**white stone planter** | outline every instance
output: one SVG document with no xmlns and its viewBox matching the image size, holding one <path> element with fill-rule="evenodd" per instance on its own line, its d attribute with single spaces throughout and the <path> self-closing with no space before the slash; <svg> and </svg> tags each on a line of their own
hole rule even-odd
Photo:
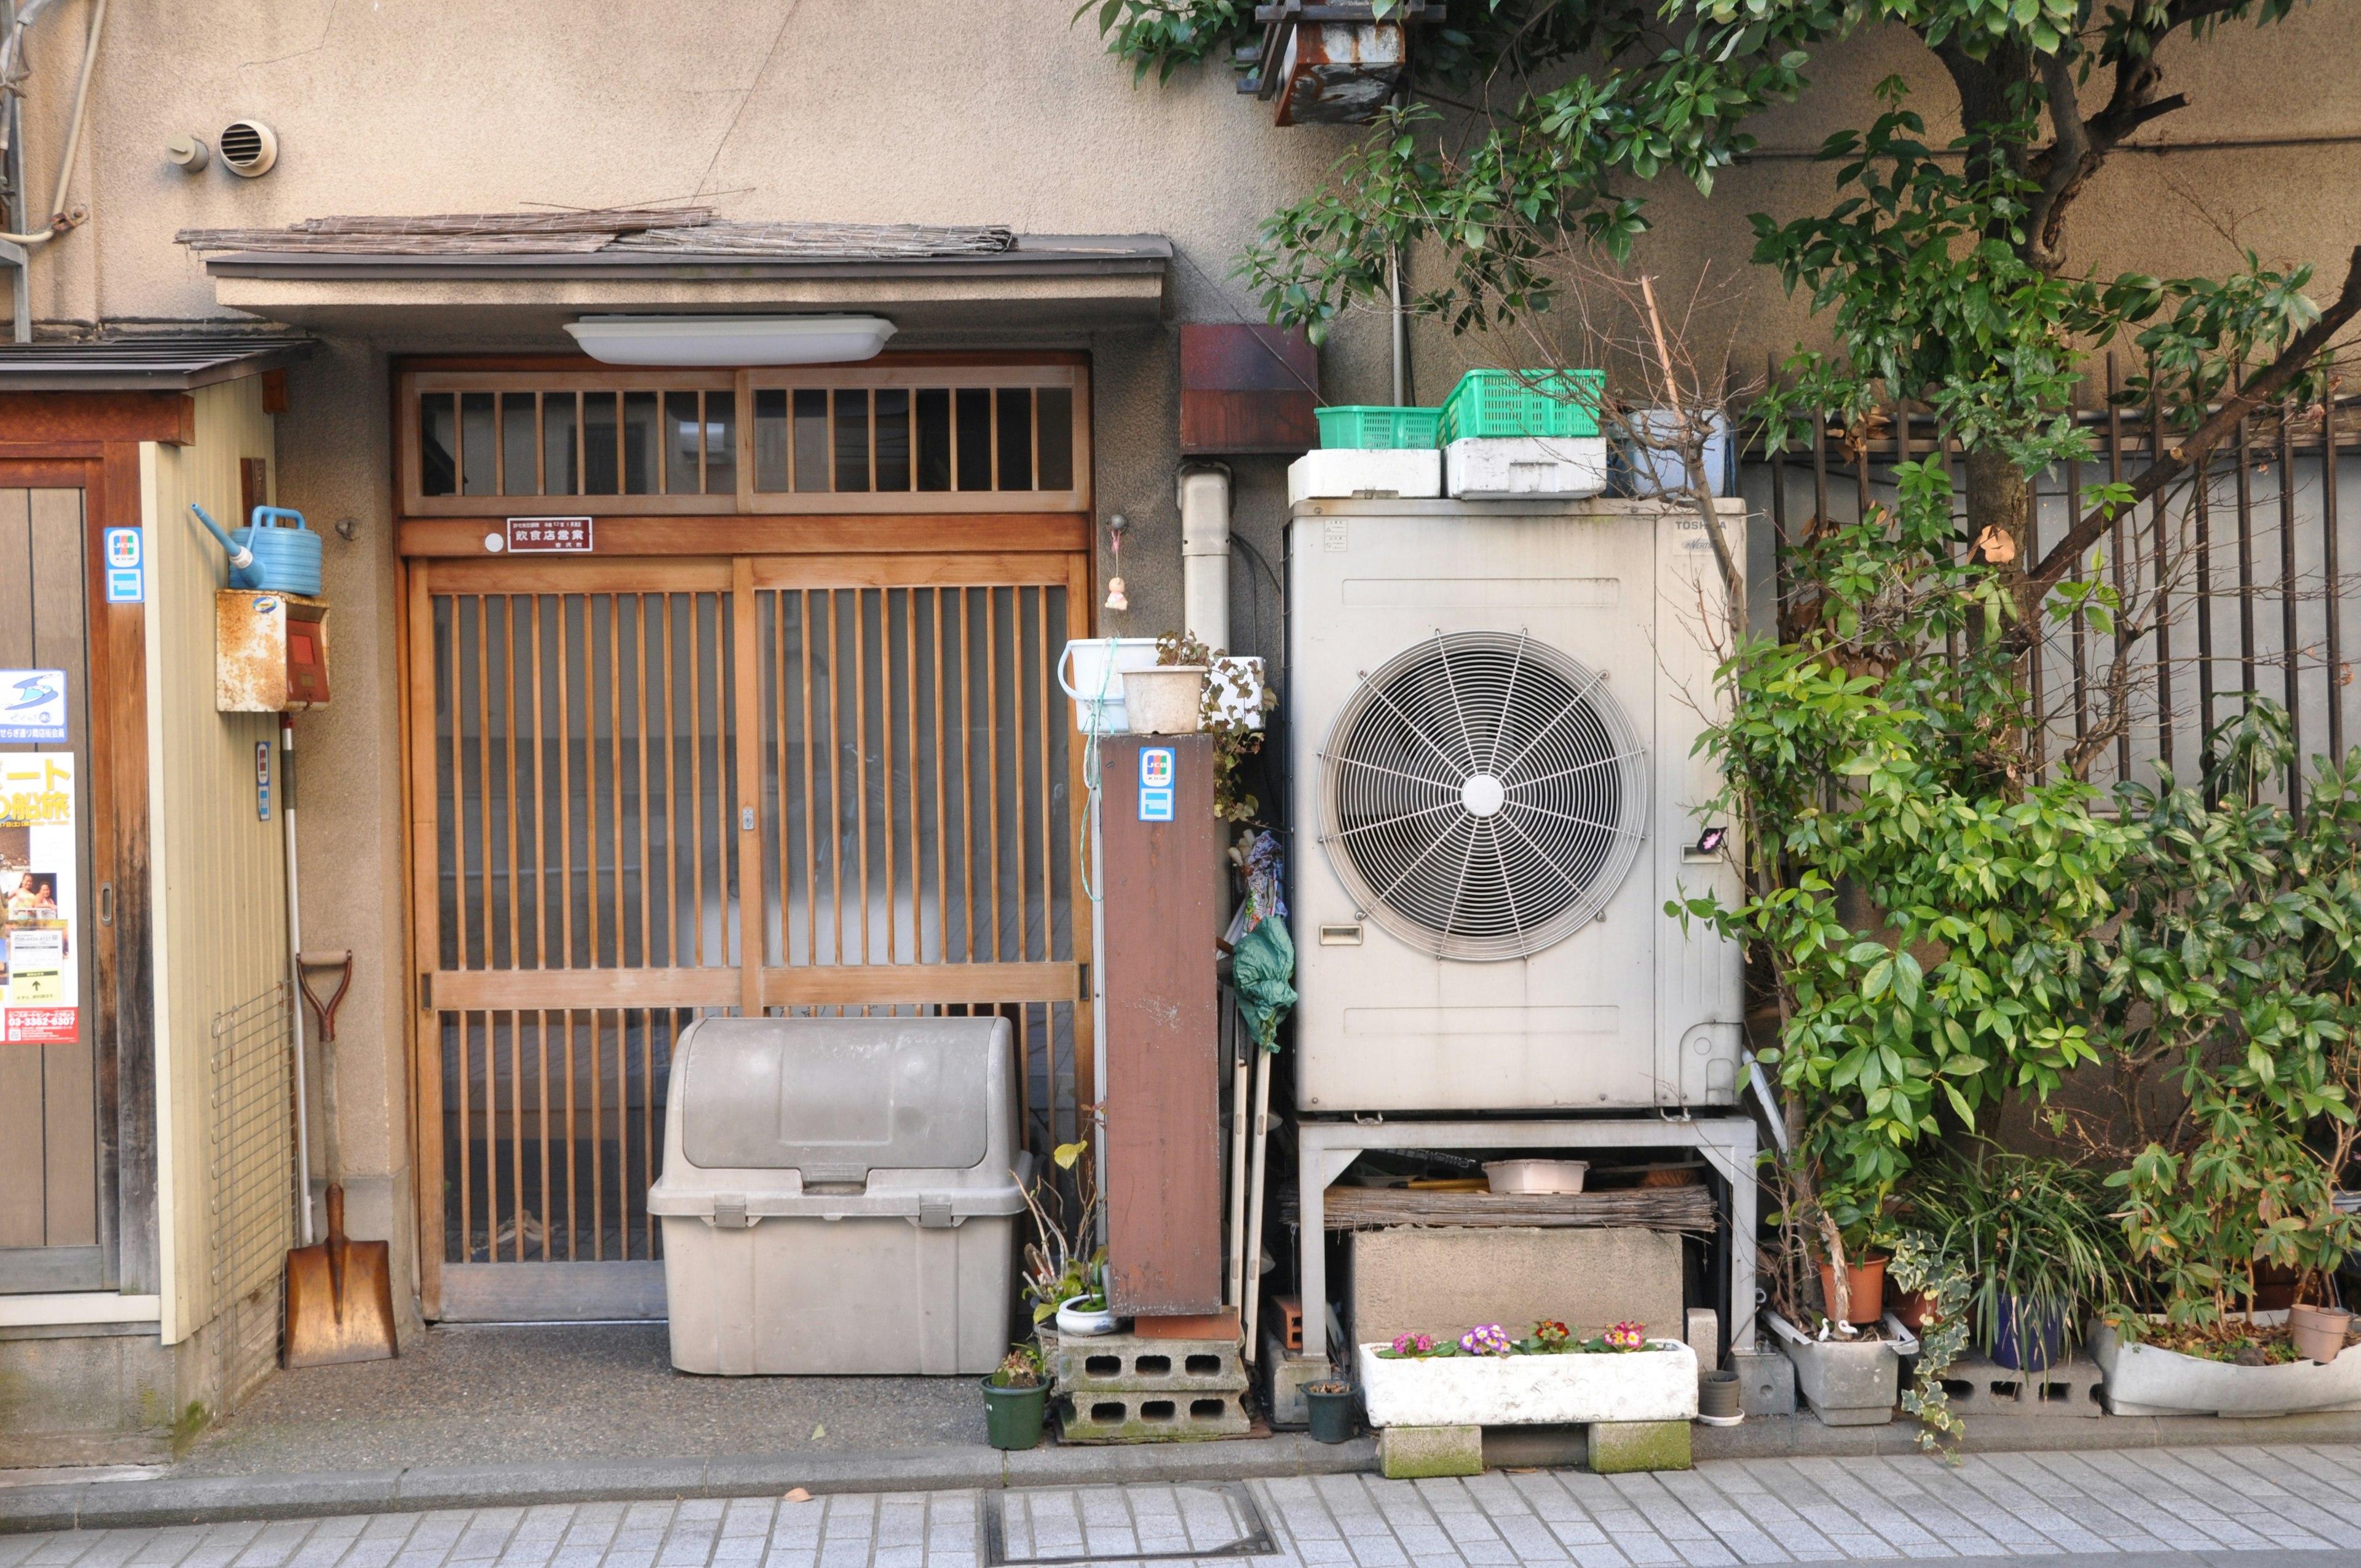
<svg viewBox="0 0 2361 1568">
<path fill-rule="evenodd" d="M 1383 1343 L 1363 1343 L 1358 1350 L 1358 1371 L 1367 1419 L 1370 1427 L 1559 1424 L 1687 1420 L 1697 1416 L 1698 1371 L 1695 1352 L 1676 1340 L 1653 1340 L 1645 1352 L 1399 1358 L 1378 1356 Z"/>
<path fill-rule="evenodd" d="M 2246 1366 L 2184 1354 L 2147 1344 L 2124 1344 L 2110 1327 L 2094 1324 L 2089 1337 L 2090 1353 L 2103 1373 L 2107 1406 L 2114 1415 L 2213 1415 L 2239 1418 L 2275 1416 L 2301 1412 L 2361 1409 L 2361 1355 L 2344 1354 L 2327 1365 L 2305 1361 L 2267 1366 Z M 2284 1312 L 2257 1312 L 2254 1321 L 2266 1324 L 2284 1321 Z"/>
</svg>

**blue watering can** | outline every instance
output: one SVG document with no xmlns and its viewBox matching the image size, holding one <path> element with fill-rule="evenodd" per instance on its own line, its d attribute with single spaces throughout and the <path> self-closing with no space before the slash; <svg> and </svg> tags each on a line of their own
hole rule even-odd
<svg viewBox="0 0 2361 1568">
<path fill-rule="evenodd" d="M 317 597 L 322 593 L 322 539 L 305 526 L 302 513 L 287 509 L 259 505 L 252 510 L 250 525 L 227 533 L 193 501 L 190 508 L 222 545 L 229 557 L 229 587 Z M 287 526 L 269 526 L 269 521 L 292 520 Z"/>
</svg>

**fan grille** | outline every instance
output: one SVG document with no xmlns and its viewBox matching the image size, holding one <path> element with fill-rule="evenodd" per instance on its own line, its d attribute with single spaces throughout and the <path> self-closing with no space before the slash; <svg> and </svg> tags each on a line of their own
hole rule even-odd
<svg viewBox="0 0 2361 1568">
<path fill-rule="evenodd" d="M 1562 652 L 1522 635 L 1437 631 L 1432 641 L 1404 651 L 1363 680 L 1339 712 L 1322 755 L 1323 844 L 1362 909 L 1392 935 L 1445 958 L 1510 959 L 1546 948 L 1596 916 L 1630 871 L 1645 828 L 1646 762 L 1631 728 L 1597 674 Z"/>
</svg>

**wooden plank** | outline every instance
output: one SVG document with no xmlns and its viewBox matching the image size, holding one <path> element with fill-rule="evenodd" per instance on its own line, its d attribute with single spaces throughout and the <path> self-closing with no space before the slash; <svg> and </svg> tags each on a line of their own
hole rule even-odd
<svg viewBox="0 0 2361 1568">
<path fill-rule="evenodd" d="M 136 1294 L 160 1289 L 151 883 L 148 835 L 148 770 L 144 606 L 104 604 L 103 580 L 93 573 L 87 585 L 92 689 L 109 694 L 93 718 L 92 785 L 93 856 L 104 855 L 100 892 L 113 891 L 112 919 L 96 927 L 97 1081 L 100 1190 L 99 1232 L 109 1287 Z M 140 447 L 135 441 L 113 441 L 85 474 L 85 554 L 97 547 L 95 530 L 141 523 Z"/>
<path fill-rule="evenodd" d="M 421 559 L 418 568 L 435 594 L 577 595 L 615 591 L 650 593 L 714 591 L 726 588 L 731 580 L 730 561 L 722 557 L 699 558 L 615 559 L 588 557 L 528 560 L 489 556 L 470 560 Z"/>
<path fill-rule="evenodd" d="M 398 654 L 402 679 L 407 773 L 403 790 L 410 864 L 411 969 L 419 977 L 440 963 L 435 652 L 432 594 L 423 569 L 401 564 L 405 606 L 404 630 Z M 439 1311 L 439 1281 L 446 1250 L 445 1223 L 443 1057 L 440 1021 L 420 985 L 405 973 L 402 982 L 410 993 L 410 1028 L 413 1083 L 412 1135 L 422 1313 L 432 1318 Z"/>
<path fill-rule="evenodd" d="M 445 1268 L 440 1321 L 447 1322 L 588 1321 L 634 1320 L 661 1321 L 667 1316 L 664 1266 L 659 1260 L 632 1262 L 459 1264 Z"/>
<path fill-rule="evenodd" d="M 46 1164 L 42 1052 L 38 1047 L 0 1045 L 0 1248 L 37 1248 L 46 1244 Z M 12 668 L 32 666 L 36 620 L 36 571 L 31 550 L 31 490 L 12 488 L 0 492 L 0 663 Z"/>
<path fill-rule="evenodd" d="M 94 1038 L 88 1000 L 95 982 L 86 935 L 94 920 L 94 865 L 87 823 L 92 780 L 82 763 L 90 754 L 88 720 L 90 703 L 84 616 L 83 491 L 46 488 L 30 491 L 28 515 L 34 605 L 33 666 L 62 669 L 67 673 L 71 745 L 78 764 L 76 865 L 79 913 L 73 964 L 77 971 L 78 1025 L 76 1040 L 39 1047 L 45 1164 L 45 1241 L 51 1245 L 95 1245 L 97 1185 L 94 1108 Z"/>
<path fill-rule="evenodd" d="M 830 490 L 752 491 L 742 509 L 736 495 L 638 491 L 537 497 L 484 494 L 425 494 L 407 489 L 398 499 L 403 520 L 467 520 L 473 522 L 474 553 L 482 553 L 482 538 L 504 518 L 533 516 L 587 516 L 597 520 L 593 541 L 606 552 L 609 522 L 659 521 L 694 529 L 700 519 L 709 530 L 718 521 L 758 521 L 835 516 L 875 518 L 941 514 L 961 518 L 1078 513 L 1086 503 L 1083 490 L 996 489 L 889 491 Z"/>
<path fill-rule="evenodd" d="M 734 696 L 736 763 L 732 816 L 737 828 L 730 840 L 734 847 L 739 906 L 741 992 L 738 1003 L 744 1016 L 759 1015 L 763 1006 L 762 968 L 765 953 L 763 926 L 762 806 L 763 775 L 760 696 L 760 607 L 751 559 L 741 557 L 734 561 L 730 602 L 735 663 Z M 649 1085 L 648 1102 L 653 1103 L 653 1085 Z"/>
<path fill-rule="evenodd" d="M 118 391 L 111 392 L 0 392 L 0 442 L 33 444 L 61 441 L 150 442 L 184 446 L 194 443 L 194 398 L 180 391 Z"/>
<path fill-rule="evenodd" d="M 805 493 L 807 501 L 826 502 L 826 510 L 797 515 L 736 515 L 731 498 L 675 498 L 683 501 L 719 501 L 722 506 L 701 516 L 603 515 L 595 508 L 572 504 L 587 498 L 552 498 L 566 503 L 535 509 L 547 514 L 594 515 L 593 553 L 564 562 L 551 559 L 531 562 L 533 568 L 616 556 L 851 554 L 917 554 L 1084 551 L 1092 546 L 1089 515 L 1077 510 L 1045 508 L 1038 496 L 1020 496 L 1027 509 L 994 513 L 953 510 L 929 492 L 926 510 L 865 516 L 844 503 L 862 498 Z M 433 516 L 421 510 L 399 521 L 396 538 L 399 554 L 507 564 L 522 570 L 526 564 L 484 549 L 488 530 L 484 517 Z M 908 507 L 907 498 L 867 497 Z"/>
<path fill-rule="evenodd" d="M 758 1006 L 887 1004 L 926 1003 L 1072 1002 L 1078 994 L 1079 969 L 1071 962 L 767 966 L 762 970 Z M 728 1008 L 742 1003 L 742 978 L 735 966 L 705 968 L 589 969 L 532 970 L 443 970 L 433 977 L 434 1001 L 445 1011 L 558 1011 L 629 1008 Z"/>
<path fill-rule="evenodd" d="M 1106 793 L 1104 812 L 1107 1091 L 1104 1139 L 1111 1307 L 1123 1314 L 1207 1312 L 1221 1309 L 1223 1282 L 1217 991 L 1212 957 L 1218 934 L 1212 740 L 1197 736 L 1112 738 L 1102 744 Z M 1171 748 L 1176 764 L 1171 822 L 1142 822 L 1137 806 L 1141 751 L 1148 745 Z"/>
</svg>

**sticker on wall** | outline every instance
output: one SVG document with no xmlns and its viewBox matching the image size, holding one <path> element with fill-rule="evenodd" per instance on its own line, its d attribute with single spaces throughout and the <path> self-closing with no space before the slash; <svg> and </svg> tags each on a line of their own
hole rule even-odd
<svg viewBox="0 0 2361 1568">
<path fill-rule="evenodd" d="M 270 819 L 270 773 L 269 762 L 270 744 L 267 741 L 257 741 L 256 745 L 258 819 L 266 822 Z"/>
<path fill-rule="evenodd" d="M 0 742 L 62 742 L 67 740 L 67 679 L 63 670 L 0 670 Z"/>
<path fill-rule="evenodd" d="M 1168 822 L 1174 819 L 1175 751 L 1170 747 L 1143 747 L 1139 754 L 1139 779 L 1137 820 L 1144 822 Z"/>
<path fill-rule="evenodd" d="M 506 519 L 505 547 L 510 553 L 592 553 L 592 519 L 587 517 L 532 517 Z"/>
<path fill-rule="evenodd" d="M 79 950 L 76 942 L 78 849 L 75 825 L 74 758 L 70 754 L 38 753 L 0 758 L 0 895 L 5 895 L 5 935 L 0 937 L 0 1033 L 9 1044 L 70 1043 L 77 1039 Z"/>
<path fill-rule="evenodd" d="M 144 603 L 144 534 L 138 527 L 110 527 L 104 531 L 103 554 L 104 562 L 107 603 Z"/>
</svg>

